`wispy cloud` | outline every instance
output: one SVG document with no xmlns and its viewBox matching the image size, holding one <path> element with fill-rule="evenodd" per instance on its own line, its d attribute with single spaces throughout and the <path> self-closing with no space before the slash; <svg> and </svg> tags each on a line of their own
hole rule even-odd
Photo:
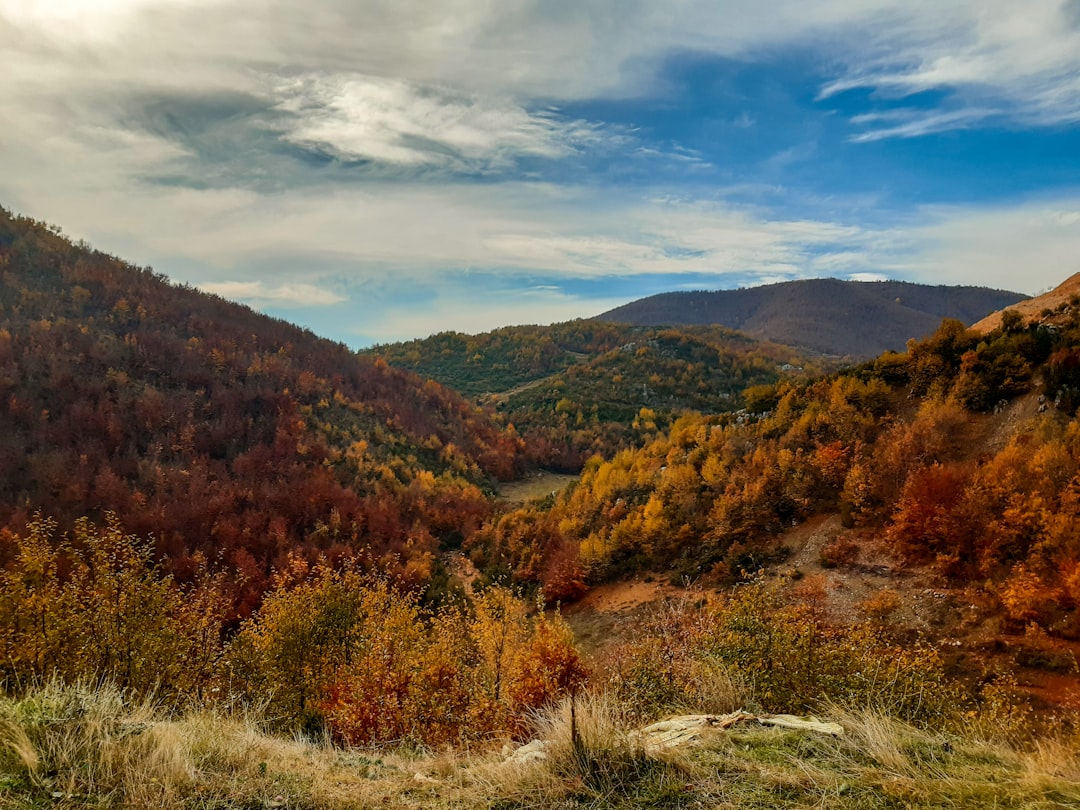
<svg viewBox="0 0 1080 810">
<path fill-rule="evenodd" d="M 854 116 L 851 120 L 854 125 L 867 125 L 867 129 L 850 137 L 851 141 L 864 143 L 897 137 L 904 138 L 917 137 L 943 131 L 974 127 L 992 118 L 1003 118 L 1000 112 L 990 108 L 966 108 L 943 112 L 929 112 L 925 110 L 897 110 L 884 113 L 873 113 Z"/>
<path fill-rule="evenodd" d="M 377 320 L 385 330 L 480 326 L 473 297 L 441 283 L 465 267 L 534 287 L 536 278 L 590 281 L 694 276 L 711 285 L 824 274 L 981 282 L 1031 291 L 1077 269 L 1076 196 L 1059 190 L 1055 202 L 884 209 L 865 199 L 838 202 L 828 188 L 801 189 L 796 185 L 819 161 L 849 172 L 816 129 L 796 139 L 777 138 L 768 109 L 722 104 L 718 93 L 699 112 L 704 133 L 759 141 L 774 154 L 743 175 L 723 150 L 694 149 L 609 111 L 642 99 L 667 101 L 665 64 L 687 54 L 744 63 L 767 62 L 788 48 L 806 54 L 823 86 L 813 113 L 849 115 L 835 140 L 848 150 L 877 151 L 861 144 L 983 127 L 1047 127 L 1080 122 L 1080 2 L 1076 0 L 835 0 L 807 5 L 803 0 L 538 3 L 526 0 L 389 3 L 372 0 L 0 0 L 0 204 L 53 222 L 111 252 L 259 307 L 318 307 L 321 314 L 352 303 L 355 290 L 387 280 L 437 290 L 429 315 L 387 303 Z M 532 298 L 493 292 L 483 299 L 497 320 L 581 314 L 582 302 L 568 292 L 535 290 Z M 656 115 L 679 117 L 677 97 Z"/>
<path fill-rule="evenodd" d="M 563 120 L 552 110 L 529 111 L 509 99 L 454 93 L 438 87 L 420 87 L 401 80 L 358 75 L 308 76 L 280 84 L 275 92 L 283 98 L 275 107 L 290 114 L 282 123 L 286 141 L 319 148 L 343 158 L 382 162 L 395 165 L 444 167 L 466 172 L 505 168 L 521 157 L 560 159 L 603 142 L 605 136 L 598 126 L 577 120 Z"/>
<path fill-rule="evenodd" d="M 269 285 L 262 281 L 221 281 L 219 282 L 204 282 L 200 286 L 203 290 L 228 298 L 244 302 L 257 309 L 262 309 L 272 306 L 277 308 L 308 307 L 322 307 L 343 303 L 348 298 L 335 292 L 308 283 L 296 282 Z"/>
<path fill-rule="evenodd" d="M 845 72 L 823 87 L 819 98 L 825 99 L 853 89 L 870 89 L 883 98 L 902 99 L 931 90 L 946 93 L 941 102 L 929 108 L 914 106 L 903 109 L 904 123 L 891 125 L 886 117 L 862 116 L 853 122 L 869 127 L 854 139 L 865 141 L 891 137 L 910 137 L 971 126 L 978 122 L 993 120 L 1031 126 L 1048 126 L 1080 122 L 1080 17 L 1075 0 L 1034 0 L 1020 4 L 1002 0 L 979 0 L 971 2 L 915 3 L 894 9 L 878 32 L 861 43 L 851 39 L 839 57 L 847 66 Z"/>
</svg>

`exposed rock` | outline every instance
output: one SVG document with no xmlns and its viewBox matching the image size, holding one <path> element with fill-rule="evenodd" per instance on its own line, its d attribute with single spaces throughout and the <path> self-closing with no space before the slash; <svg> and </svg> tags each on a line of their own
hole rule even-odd
<svg viewBox="0 0 1080 810">
<path fill-rule="evenodd" d="M 823 722 L 812 716 L 803 717 L 781 714 L 776 715 L 763 715 L 756 718 L 761 724 L 775 726 L 790 729 L 811 731 L 832 736 L 842 736 L 844 732 L 843 727 L 837 723 Z"/>
<path fill-rule="evenodd" d="M 738 711 L 723 715 L 687 715 L 675 716 L 629 733 L 630 740 L 640 745 L 647 753 L 656 754 L 673 748 L 700 744 L 710 737 L 737 724 L 752 723 L 791 730 L 812 732 L 836 737 L 844 735 L 843 727 L 839 723 L 824 722 L 813 716 L 802 717 L 785 714 L 757 715 L 743 711 Z M 521 765 L 546 760 L 552 742 L 547 740 L 535 740 L 516 749 L 504 748 L 505 764 Z"/>
<path fill-rule="evenodd" d="M 713 732 L 729 728 L 737 723 L 755 719 L 754 715 L 740 711 L 725 715 L 686 715 L 673 717 L 653 724 L 631 733 L 632 738 L 639 739 L 646 751 L 657 751 L 699 742 Z"/>
<path fill-rule="evenodd" d="M 755 715 L 741 710 L 725 715 L 688 715 L 673 717 L 633 732 L 632 736 L 638 739 L 647 751 L 655 752 L 684 745 L 697 744 L 718 731 L 730 728 L 741 723 L 755 723 L 795 730 L 801 730 L 841 737 L 843 729 L 839 724 L 822 722 L 817 717 L 799 717 L 792 715 Z"/>
<path fill-rule="evenodd" d="M 545 749 L 552 745 L 551 741 L 545 740 L 534 740 L 510 752 L 503 764 L 523 765 L 534 762 L 546 760 L 548 755 Z"/>
</svg>

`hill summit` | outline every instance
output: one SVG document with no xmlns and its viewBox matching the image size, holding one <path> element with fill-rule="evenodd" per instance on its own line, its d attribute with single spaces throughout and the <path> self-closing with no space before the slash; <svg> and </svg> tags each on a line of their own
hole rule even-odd
<svg viewBox="0 0 1080 810">
<path fill-rule="evenodd" d="M 597 319 L 643 325 L 678 325 L 711 324 L 739 330 L 750 335 L 825 354 L 868 359 L 888 350 L 903 350 L 908 339 L 925 337 L 935 330 L 943 318 L 953 318 L 969 325 L 993 311 L 1018 303 L 1027 297 L 1018 293 L 971 286 L 935 286 L 896 281 L 860 282 L 826 278 L 794 281 L 737 290 L 673 292 L 654 295 L 602 313 Z"/>
<path fill-rule="evenodd" d="M 972 325 L 972 329 L 983 334 L 988 333 L 1001 326 L 1004 312 L 1010 310 L 1018 312 L 1024 318 L 1025 322 L 1029 322 L 1045 310 L 1054 310 L 1063 305 L 1067 305 L 1074 296 L 1080 295 L 1080 273 L 1076 273 L 1050 291 L 1036 297 L 1023 300 L 1002 310 L 994 312 Z"/>
</svg>

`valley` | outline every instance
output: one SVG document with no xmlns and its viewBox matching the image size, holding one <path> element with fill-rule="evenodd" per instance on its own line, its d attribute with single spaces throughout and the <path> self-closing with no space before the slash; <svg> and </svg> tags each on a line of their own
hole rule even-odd
<svg viewBox="0 0 1080 810">
<path fill-rule="evenodd" d="M 360 806 L 373 797 L 416 807 L 458 802 L 521 806 L 640 800 L 663 803 L 661 782 L 700 804 L 742 796 L 707 769 L 727 768 L 757 803 L 786 784 L 800 803 L 849 790 L 878 805 L 902 794 L 927 799 L 936 770 L 873 747 L 876 722 L 895 740 L 916 739 L 967 780 L 960 806 L 981 806 L 993 775 L 951 762 L 952 751 L 969 751 L 1009 773 L 1045 767 L 1035 784 L 1018 777 L 1008 789 L 1018 802 L 1072 801 L 1073 752 L 1042 766 L 1025 759 L 1033 744 L 1068 751 L 1080 709 L 1080 427 L 1080 302 L 1067 288 L 1018 305 L 978 332 L 948 317 L 924 338 L 856 364 L 714 326 L 631 326 L 585 320 L 465 336 L 454 332 L 358 352 L 67 240 L 43 224 L 3 212 L 0 224 L 0 590 L 0 801 L 79 803 L 104 785 L 124 802 L 231 807 L 269 790 L 263 806 Z M 755 726 L 664 758 L 643 750 L 630 732 L 669 714 L 738 711 L 834 715 L 854 742 L 807 741 Z M 98 737 L 67 759 L 71 735 L 99 733 L 70 719 L 104 711 L 103 729 L 140 728 L 139 741 L 184 766 L 155 777 L 164 795 L 137 792 L 139 776 L 96 757 L 114 744 Z M 201 722 L 242 738 L 266 767 L 220 750 L 195 767 Z M 545 734 L 571 742 L 532 768 L 507 770 L 500 751 Z M 763 769 L 748 750 L 820 767 L 813 779 Z M 591 759 L 564 713 L 579 701 Z M 897 795 L 884 775 L 900 758 L 908 783 Z M 362 773 L 373 792 L 334 793 Z"/>
</svg>

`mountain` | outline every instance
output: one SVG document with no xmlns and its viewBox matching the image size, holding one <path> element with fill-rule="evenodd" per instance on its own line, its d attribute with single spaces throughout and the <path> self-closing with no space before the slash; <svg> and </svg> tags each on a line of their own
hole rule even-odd
<svg viewBox="0 0 1080 810">
<path fill-rule="evenodd" d="M 796 351 L 719 327 L 662 328 L 608 323 L 595 320 L 578 320 L 554 325 L 508 327 L 477 335 L 443 333 L 420 340 L 374 347 L 371 354 L 450 386 L 496 409 L 525 440 L 527 457 L 540 466 L 574 472 L 592 455 L 609 456 L 669 426 L 680 414 L 690 411 L 713 413 L 741 408 L 741 392 L 748 387 L 775 382 L 782 373 L 804 373 L 808 361 Z"/>
<path fill-rule="evenodd" d="M 894 281 L 860 282 L 831 279 L 809 279 L 736 290 L 663 293 L 626 304 L 597 316 L 601 320 L 643 325 L 717 324 L 761 338 L 829 355 L 869 359 L 887 350 L 902 351 L 908 339 L 924 337 L 935 330 L 943 318 L 954 318 L 968 325 L 989 313 L 1025 299 L 1021 294 L 979 287 L 933 286 Z"/>
<path fill-rule="evenodd" d="M 406 744 L 402 768 L 348 755 L 356 785 L 389 776 L 410 797 L 446 804 L 445 769 L 433 764 L 416 778 L 415 745 L 478 751 L 539 726 L 544 740 L 558 711 L 561 743 L 542 746 L 564 802 L 611 801 L 613 783 L 578 770 L 581 739 L 592 754 L 583 767 L 630 787 L 623 805 L 669 803 L 671 777 L 701 787 L 701 768 L 687 758 L 631 767 L 607 717 L 647 723 L 676 710 L 725 711 L 740 705 L 787 716 L 776 750 L 792 748 L 790 713 L 837 712 L 859 758 L 880 741 L 886 712 L 908 722 L 885 747 L 890 770 L 918 725 L 932 729 L 935 775 L 959 750 L 955 728 L 1013 736 L 1029 749 L 1039 722 L 1074 733 L 1064 712 L 1031 716 L 1028 706 L 1080 706 L 1075 654 L 1080 637 L 1080 311 L 1071 298 L 1031 322 L 1010 316 L 984 334 L 948 318 L 921 343 L 824 376 L 788 369 L 798 352 L 717 327 L 666 329 L 589 321 L 389 348 L 437 364 L 505 413 L 539 420 L 520 433 L 438 383 L 334 343 L 71 242 L 42 224 L 0 212 L 0 709 L 0 804 L 66 795 L 166 807 L 225 794 L 213 779 L 236 780 L 232 767 L 189 768 L 187 752 L 165 752 L 183 767 L 105 783 L 94 746 L 115 754 L 118 727 L 139 726 L 124 762 L 147 762 L 146 745 L 186 739 L 176 707 L 232 722 L 212 754 L 233 763 L 236 709 L 249 709 L 262 727 L 348 746 Z M 517 505 L 496 503 L 491 482 L 518 474 L 530 459 L 521 435 L 596 442 L 610 428 L 623 444 L 606 459 L 590 458 L 575 483 L 552 497 Z M 255 754 L 259 795 L 354 796 L 370 805 L 394 800 L 389 792 L 357 793 L 352 783 L 314 794 L 310 778 L 263 766 Z M 716 729 L 725 750 L 776 759 L 749 730 Z M 157 726 L 145 712 L 116 714 L 124 699 L 151 695 L 172 718 Z M 531 769 L 499 802 L 543 801 Z M 741 789 L 726 771 L 724 785 L 702 787 L 703 803 Z M 89 735 L 80 762 L 61 761 L 73 734 Z M 816 762 L 841 743 L 795 741 Z M 593 676 L 574 640 L 574 626 L 597 655 Z M 863 803 L 880 778 L 836 792 Z M 1039 781 L 1042 803 L 1061 802 L 1059 788 Z M 1004 783 L 997 775 L 975 799 L 996 798 Z M 850 784 L 853 765 L 844 759 L 833 782 Z M 462 598 L 445 598 L 452 567 Z M 931 779 L 924 788 L 928 803 L 942 794 Z M 807 801 L 821 800 L 821 785 L 808 783 Z M 1067 735 L 1051 751 L 1075 749 Z M 770 783 L 760 803 L 776 803 Z"/>
<path fill-rule="evenodd" d="M 641 445 L 588 464 L 574 487 L 497 517 L 468 542 L 473 561 L 488 577 L 540 583 L 546 592 L 571 600 L 594 586 L 610 603 L 629 591 L 626 580 L 693 582 L 705 593 L 739 584 L 807 595 L 806 610 L 938 645 L 950 667 L 978 678 L 996 669 L 1012 672 L 1032 697 L 1061 705 L 1080 699 L 1074 652 L 1080 631 L 1080 308 L 1066 303 L 1047 322 L 1009 322 L 983 335 L 947 318 L 933 335 L 897 353 L 817 379 L 786 379 L 750 393 L 745 412 L 686 416 Z"/>
<path fill-rule="evenodd" d="M 831 514 L 837 518 L 835 537 L 845 537 L 852 557 L 884 540 L 897 565 L 928 565 L 937 578 L 960 586 L 983 581 L 1005 607 L 1026 592 L 1034 602 L 1010 608 L 1013 621 L 1036 613 L 1059 633 L 1080 638 L 1080 553 L 1076 541 L 1080 520 L 1080 443 L 1076 441 L 1080 383 L 1080 310 L 1074 308 L 1050 329 L 1040 324 L 1012 325 L 981 336 L 952 319 L 903 354 L 889 353 L 828 378 L 782 380 L 769 389 L 756 391 L 745 413 L 685 417 L 641 446 L 587 467 L 579 483 L 554 500 L 502 518 L 476 536 L 477 562 L 496 569 L 490 576 L 537 576 L 535 562 L 524 575 L 512 550 L 528 548 L 527 559 L 535 561 L 537 546 L 565 563 L 557 581 L 605 581 L 644 571 L 675 570 L 675 576 L 723 583 L 749 576 L 777 550 L 777 541 L 796 525 Z M 568 558 L 579 566 L 576 577 L 566 575 Z"/>
<path fill-rule="evenodd" d="M 180 575 L 203 559 L 236 573 L 254 595 L 291 554 L 366 554 L 377 567 L 422 582 L 440 544 L 461 542 L 490 512 L 490 480 L 513 477 L 522 465 L 521 442 L 451 390 L 244 307 L 203 293 L 61 237 L 56 229 L 0 211 L 0 525 L 17 531 L 39 511 L 67 528 L 84 515 L 100 522 L 113 512 L 127 530 L 154 538 L 158 552 Z"/>
<path fill-rule="evenodd" d="M 1019 313 L 1025 322 L 1029 322 L 1042 316 L 1043 312 L 1058 310 L 1076 305 L 1074 300 L 1080 295 L 1080 272 L 1072 276 L 1050 291 L 1036 297 L 1021 301 L 989 315 L 971 326 L 972 330 L 982 333 L 988 333 L 1001 326 L 1004 311 L 1012 311 Z"/>
</svg>

